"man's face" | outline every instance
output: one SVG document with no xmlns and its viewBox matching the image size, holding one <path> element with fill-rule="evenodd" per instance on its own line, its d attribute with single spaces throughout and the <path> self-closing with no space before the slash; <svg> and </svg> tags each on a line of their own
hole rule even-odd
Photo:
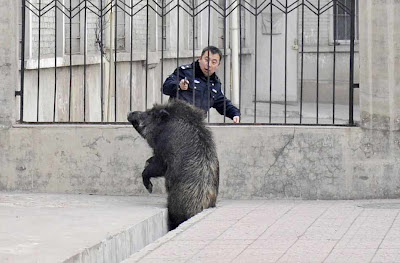
<svg viewBox="0 0 400 263">
<path fill-rule="evenodd" d="M 199 59 L 199 64 L 202 71 L 205 76 L 211 76 L 218 68 L 220 64 L 220 58 L 219 54 L 214 54 L 208 51 L 206 51 Z"/>
</svg>

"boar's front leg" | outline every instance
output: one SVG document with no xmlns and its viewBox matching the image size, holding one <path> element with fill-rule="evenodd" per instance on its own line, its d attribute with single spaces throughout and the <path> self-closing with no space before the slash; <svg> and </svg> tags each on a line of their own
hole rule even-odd
<svg viewBox="0 0 400 263">
<path fill-rule="evenodd" d="M 143 183 L 146 188 L 149 192 L 150 193 L 152 193 L 152 190 L 153 186 L 150 180 L 150 178 L 155 177 L 160 177 L 164 176 L 166 169 L 166 165 L 158 158 L 154 156 L 150 158 L 146 161 L 146 162 L 144 171 L 142 173 Z"/>
</svg>

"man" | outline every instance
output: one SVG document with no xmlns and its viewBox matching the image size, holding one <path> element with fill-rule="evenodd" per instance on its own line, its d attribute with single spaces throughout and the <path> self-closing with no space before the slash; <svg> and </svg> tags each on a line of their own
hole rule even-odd
<svg viewBox="0 0 400 263">
<path fill-rule="evenodd" d="M 165 81 L 163 85 L 163 93 L 170 96 L 170 98 L 177 98 L 183 100 L 200 108 L 207 112 L 209 111 L 210 107 L 214 107 L 221 115 L 224 115 L 224 103 L 226 107 L 226 116 L 232 119 L 235 124 L 240 122 L 240 110 L 234 106 L 231 101 L 225 97 L 221 90 L 221 83 L 215 72 L 219 68 L 222 57 L 222 53 L 217 47 L 209 46 L 202 50 L 201 55 L 198 60 L 191 64 L 182 66 L 175 70 Z M 194 71 L 195 76 L 193 76 L 193 67 Z M 179 72 L 179 76 L 177 76 L 177 72 Z"/>
</svg>

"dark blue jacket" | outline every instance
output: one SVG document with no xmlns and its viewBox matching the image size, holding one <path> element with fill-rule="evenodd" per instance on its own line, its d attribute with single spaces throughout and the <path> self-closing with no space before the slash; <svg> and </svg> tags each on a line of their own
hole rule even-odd
<svg viewBox="0 0 400 263">
<path fill-rule="evenodd" d="M 195 106 L 196 106 L 202 109 L 206 112 L 213 106 L 221 115 L 224 115 L 224 103 L 226 107 L 226 116 L 232 119 L 235 116 L 240 116 L 240 111 L 232 103 L 232 102 L 225 97 L 221 90 L 221 82 L 214 72 L 209 78 L 209 83 L 207 78 L 203 73 L 200 68 L 198 60 L 192 64 L 184 65 L 176 69 L 165 81 L 163 85 L 163 93 L 170 96 L 172 98 L 179 98 L 191 104 L 195 101 Z M 179 90 L 179 81 L 186 78 L 189 82 L 188 90 Z M 179 77 L 177 77 L 177 73 L 179 70 Z M 193 75 L 193 70 L 195 73 L 195 78 Z"/>
</svg>

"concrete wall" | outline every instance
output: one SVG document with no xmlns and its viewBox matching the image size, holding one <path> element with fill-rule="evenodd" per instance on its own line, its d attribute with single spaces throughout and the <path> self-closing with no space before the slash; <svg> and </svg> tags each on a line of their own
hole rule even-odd
<svg viewBox="0 0 400 263">
<path fill-rule="evenodd" d="M 360 18 L 363 22 L 360 28 L 360 48 L 361 52 L 360 75 L 360 106 L 362 126 L 371 129 L 378 129 L 400 131 L 400 76 L 399 72 L 400 66 L 400 19 L 399 15 L 400 9 L 400 1 L 390 0 L 374 1 L 370 0 L 368 1 L 360 1 Z"/>
<path fill-rule="evenodd" d="M 17 19 L 16 12 L 10 12 L 10 10 L 17 10 L 17 1 L 13 1 L 0 1 L 0 33 L 4 36 L 0 38 L 0 116 L 0 128 L 8 128 L 15 120 L 15 101 L 14 93 L 18 88 L 18 70 L 17 47 L 16 43 L 18 43 Z M 4 151 L 0 148 L 2 152 Z"/>
<path fill-rule="evenodd" d="M 395 198 L 400 195 L 400 134 L 383 131 L 366 131 L 360 128 L 271 127 L 238 126 L 234 127 L 211 127 L 216 139 L 221 169 L 220 198 L 298 197 L 310 199 Z M 0 130 L 0 146 L 2 150 L 0 160 L 0 190 L 39 192 L 107 194 L 118 195 L 146 195 L 147 191 L 142 184 L 141 174 L 146 159 L 151 156 L 151 151 L 143 139 L 130 126 L 93 126 L 89 127 L 41 126 L 20 126 Z M 155 195 L 165 193 L 163 179 L 158 179 L 154 191 Z"/>
</svg>

